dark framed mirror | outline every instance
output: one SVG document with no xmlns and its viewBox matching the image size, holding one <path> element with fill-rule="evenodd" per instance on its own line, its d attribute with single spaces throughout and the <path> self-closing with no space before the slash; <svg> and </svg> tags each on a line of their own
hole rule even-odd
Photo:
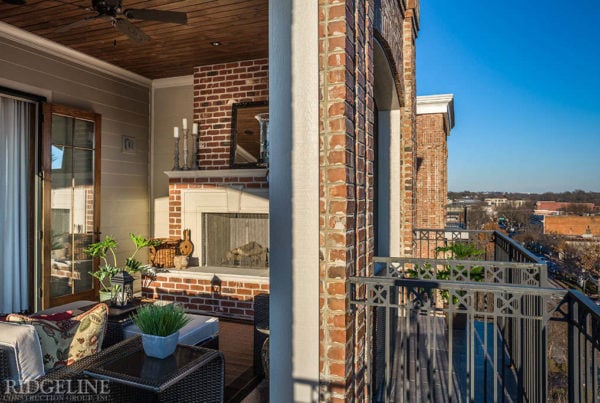
<svg viewBox="0 0 600 403">
<path fill-rule="evenodd" d="M 263 131 L 263 148 L 261 149 L 261 126 L 257 117 L 268 113 L 268 101 L 237 103 L 232 105 L 232 122 L 231 126 L 232 130 L 231 149 L 231 166 L 234 168 L 249 168 L 265 166 L 264 159 L 264 138 L 267 134 Z M 260 155 L 263 149 L 263 156 Z"/>
</svg>

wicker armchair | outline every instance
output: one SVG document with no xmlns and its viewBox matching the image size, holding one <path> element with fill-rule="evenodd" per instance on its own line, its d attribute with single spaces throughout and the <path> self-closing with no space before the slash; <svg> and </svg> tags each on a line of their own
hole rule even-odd
<svg viewBox="0 0 600 403">
<path fill-rule="evenodd" d="M 33 395 L 18 393 L 18 390 L 37 390 L 39 385 L 46 381 L 63 380 L 72 379 L 80 371 L 82 367 L 81 363 L 76 363 L 71 366 L 63 367 L 32 380 L 25 382 L 20 385 L 12 382 L 6 382 L 15 379 L 14 374 L 15 364 L 13 356 L 5 346 L 0 345 L 0 402 L 9 401 L 19 401 L 23 402 L 32 401 L 40 401 Z"/>
<path fill-rule="evenodd" d="M 265 376 L 268 369 L 264 367 L 262 355 L 263 355 L 263 347 L 268 337 L 267 331 L 269 330 L 269 293 L 255 295 L 254 302 L 254 361 L 253 359 L 255 373 L 260 376 Z"/>
<path fill-rule="evenodd" d="M 168 386 L 155 391 L 144 389 L 142 380 L 142 387 L 135 387 L 135 382 L 129 382 L 128 377 L 124 376 L 124 382 L 118 382 L 110 381 L 107 396 L 96 396 L 93 391 L 77 396 L 82 401 L 118 401 L 137 402 L 222 402 L 224 398 L 224 359 L 223 354 L 217 351 L 199 347 L 182 346 L 187 349 L 194 349 L 204 353 L 206 357 L 202 363 L 183 375 L 181 369 L 174 372 L 167 381 Z M 86 371 L 95 370 L 103 364 L 116 358 L 125 357 L 133 351 L 141 350 L 141 337 L 137 336 L 118 343 L 103 351 L 94 355 L 86 357 L 68 366 L 60 368 L 29 382 L 39 385 L 44 381 L 71 380 L 76 386 L 80 380 L 94 381 Z M 17 388 L 17 393 L 6 389 L 7 384 L 5 380 L 11 378 L 15 363 L 11 363 L 7 350 L 0 345 L 0 402 L 7 401 L 40 401 L 44 400 L 63 401 L 61 392 L 55 392 L 50 396 L 40 396 L 41 390 L 36 394 L 19 394 Z M 65 401 L 72 400 L 71 392 L 65 389 L 64 393 Z M 21 388 L 27 390 L 28 386 L 26 382 Z M 151 382 L 146 385 L 153 387 Z"/>
</svg>

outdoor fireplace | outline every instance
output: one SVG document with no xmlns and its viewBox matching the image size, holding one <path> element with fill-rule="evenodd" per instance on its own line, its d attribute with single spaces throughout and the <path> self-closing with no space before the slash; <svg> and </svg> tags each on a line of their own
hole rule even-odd
<svg viewBox="0 0 600 403">
<path fill-rule="evenodd" d="M 181 176 L 183 182 L 170 185 L 170 236 L 179 237 L 184 229 L 190 229 L 190 239 L 195 247 L 190 258 L 190 268 L 228 268 L 217 272 L 231 272 L 231 269 L 242 274 L 256 273 L 253 269 L 258 269 L 264 273 L 269 266 L 269 203 L 264 170 L 237 170 L 173 172 L 173 176 Z"/>
<path fill-rule="evenodd" d="M 203 242 L 202 249 L 202 261 L 204 266 L 255 268 L 267 268 L 269 264 L 269 223 L 268 214 L 238 213 L 204 213 L 202 219 L 203 224 L 202 235 Z"/>
<path fill-rule="evenodd" d="M 207 169 L 165 172 L 169 178 L 169 196 L 168 215 L 163 218 L 168 222 L 169 236 L 177 239 L 181 238 L 184 230 L 189 230 L 189 238 L 194 246 L 187 269 L 178 270 L 171 267 L 157 274 L 156 279 L 143 288 L 143 295 L 151 298 L 175 301 L 184 305 L 187 311 L 192 313 L 227 316 L 252 321 L 254 314 L 254 296 L 269 292 L 269 193 L 266 169 L 254 169 Z"/>
</svg>

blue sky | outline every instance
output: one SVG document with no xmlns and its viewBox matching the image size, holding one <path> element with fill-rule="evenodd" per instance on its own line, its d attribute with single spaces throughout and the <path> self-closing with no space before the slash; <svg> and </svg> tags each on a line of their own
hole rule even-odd
<svg viewBox="0 0 600 403">
<path fill-rule="evenodd" d="M 456 124 L 448 140 L 449 154 L 449 190 L 535 192 L 575 190 L 600 191 L 600 0 L 575 0 L 568 2 L 553 0 L 467 0 L 421 0 L 421 29 L 417 42 L 417 95 L 454 93 Z"/>
</svg>

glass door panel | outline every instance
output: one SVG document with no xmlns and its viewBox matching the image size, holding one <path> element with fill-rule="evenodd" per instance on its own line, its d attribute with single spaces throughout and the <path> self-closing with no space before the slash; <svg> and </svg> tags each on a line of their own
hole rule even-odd
<svg viewBox="0 0 600 403">
<path fill-rule="evenodd" d="M 48 178 L 45 182 L 45 187 L 50 189 L 45 191 L 44 212 L 45 212 L 44 229 L 45 238 L 50 240 L 44 249 L 50 253 L 44 260 L 44 285 L 45 305 L 52 306 L 79 299 L 93 298 L 96 292 L 94 280 L 90 274 L 94 269 L 94 261 L 84 251 L 96 238 L 98 223 L 98 211 L 99 204 L 96 196 L 98 187 L 96 164 L 98 157 L 98 131 L 99 115 L 78 112 L 70 116 L 65 108 L 52 106 L 50 138 L 45 142 L 49 147 Z M 59 113 L 54 112 L 57 107 Z"/>
</svg>

